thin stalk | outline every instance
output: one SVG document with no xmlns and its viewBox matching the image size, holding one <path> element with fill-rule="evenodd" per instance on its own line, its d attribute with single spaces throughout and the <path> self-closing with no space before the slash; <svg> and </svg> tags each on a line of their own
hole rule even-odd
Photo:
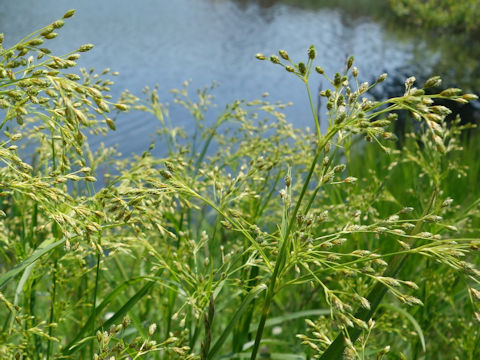
<svg viewBox="0 0 480 360">
<path fill-rule="evenodd" d="M 197 178 L 199 169 L 201 164 L 214 137 L 217 129 L 221 124 L 223 119 L 227 117 L 227 114 L 224 114 L 216 123 L 204 144 L 200 154 L 196 161 L 194 165 L 194 169 L 193 178 L 189 184 L 190 188 L 195 182 Z M 171 318 L 173 311 L 174 305 L 177 297 L 178 291 L 174 291 L 171 297 L 169 297 L 169 301 L 166 334 L 170 333 L 171 322 Z M 184 220 L 185 214 L 185 210 L 186 209 L 182 208 L 178 229 L 178 233 L 180 233 L 183 227 Z M 177 250 L 180 246 L 182 236 L 178 235 L 178 239 L 176 244 Z M 187 210 L 187 216 L 189 215 Z"/>
<path fill-rule="evenodd" d="M 55 257 L 54 263 L 53 274 L 53 287 L 51 303 L 50 312 L 49 322 L 50 326 L 53 322 L 55 317 L 55 310 L 54 312 L 56 297 L 56 292 L 57 284 L 56 280 L 57 278 L 58 262 L 58 258 L 55 251 L 54 257 Z M 53 171 L 57 170 L 56 169 L 56 156 L 54 138 L 54 131 L 52 128 L 51 133 L 52 137 L 51 138 L 52 160 Z M 53 335 L 53 328 L 51 325 L 48 332 L 49 338 L 47 348 L 47 360 L 49 360 L 51 351 L 52 340 L 51 339 Z M 56 222 L 53 222 L 53 232 L 54 236 L 58 239 L 57 233 L 59 232 Z"/>
<path fill-rule="evenodd" d="M 421 306 L 416 316 L 416 318 L 420 317 L 421 318 L 417 321 L 419 322 L 422 329 L 425 329 L 426 318 L 426 314 L 425 314 L 427 307 L 427 297 L 428 293 L 427 286 L 428 282 L 424 281 L 423 283 L 421 293 L 422 291 L 422 297 L 421 299 L 423 303 L 423 306 Z M 414 352 L 413 356 L 414 356 L 413 360 L 417 360 L 420 352 L 421 351 L 422 343 L 420 338 L 418 338 L 414 347 Z M 431 265 L 430 259 L 427 258 L 425 266 L 426 269 L 429 269 Z"/>
<path fill-rule="evenodd" d="M 323 184 L 323 182 L 320 182 L 315 188 L 304 210 L 304 215 L 307 215 L 317 195 Z M 323 172 L 322 176 L 324 176 L 327 172 L 332 161 L 337 151 L 337 147 L 334 151 L 332 156 L 328 163 L 328 166 L 326 166 Z"/>
<path fill-rule="evenodd" d="M 253 313 L 255 302 L 255 298 L 250 305 L 247 313 L 245 316 L 244 320 L 240 325 L 240 330 L 234 338 L 234 342 L 232 347 L 234 353 L 240 352 L 244 343 L 245 343 L 248 338 L 250 325 L 253 317 Z M 254 288 L 257 284 L 257 278 L 259 271 L 259 266 L 255 266 L 251 268 L 247 284 L 247 288 L 250 289 Z"/>
<path fill-rule="evenodd" d="M 243 318 L 234 334 L 232 348 L 234 353 L 240 352 L 243 344 L 247 341 L 251 340 L 249 332 L 250 325 L 252 320 L 256 301 L 254 298 L 249 306 L 246 314 Z M 277 185 L 281 178 L 281 172 L 278 173 L 274 180 L 270 190 L 263 203 L 260 201 L 253 211 L 252 223 L 256 224 L 258 219 L 262 216 L 263 212 L 266 208 L 272 197 Z M 258 280 L 257 278 L 259 271 L 259 266 L 252 266 L 247 276 L 246 283 L 246 287 L 250 289 L 254 288 L 257 284 Z M 266 191 L 271 172 L 269 172 L 265 180 L 260 192 Z M 242 262 L 246 264 L 246 261 Z M 248 296 L 247 294 L 244 299 Z"/>
<path fill-rule="evenodd" d="M 278 274 L 285 263 L 286 251 L 290 246 L 288 239 L 296 220 L 296 217 L 300 208 L 302 201 L 309 187 L 310 181 L 316 166 L 320 155 L 324 148 L 337 131 L 336 127 L 331 128 L 329 132 L 322 138 L 318 121 L 313 105 L 307 79 L 305 83 L 309 97 L 312 114 L 315 120 L 319 142 L 316 152 L 295 207 L 290 217 L 290 220 L 286 231 L 275 263 L 275 267 L 268 288 L 259 324 L 257 330 L 254 344 L 251 355 L 251 360 L 255 360 L 257 356 L 265 325 L 269 312 L 271 303 L 274 295 Z"/>
<path fill-rule="evenodd" d="M 34 289 L 35 289 L 37 283 L 37 279 L 33 278 L 32 282 L 29 288 L 28 289 L 29 294 L 28 297 L 28 301 L 29 313 L 33 319 L 34 319 L 36 315 L 35 312 L 35 308 L 36 300 L 35 293 Z M 41 341 L 39 336 L 37 335 L 33 335 L 33 338 L 35 346 L 34 357 L 35 359 L 39 359 L 39 355 L 41 352 Z M 33 320 L 29 320 L 25 325 L 25 331 L 28 326 L 33 327 Z"/>
<path fill-rule="evenodd" d="M 56 255 L 55 257 L 53 273 L 53 286 L 51 303 L 49 320 L 49 324 L 53 323 L 55 317 L 55 313 L 54 309 L 56 300 L 57 281 L 57 269 L 58 261 Z M 47 355 L 46 359 L 48 360 L 50 359 L 52 340 L 49 340 L 52 338 L 53 334 L 53 327 L 51 326 L 50 325 L 48 333 L 49 337 L 47 348 Z"/>
<path fill-rule="evenodd" d="M 97 256 L 96 268 L 95 283 L 93 298 L 92 303 L 93 303 L 92 314 L 93 319 L 95 318 L 96 314 L 96 306 L 97 298 L 98 286 L 100 274 L 100 253 L 98 253 Z M 90 350 L 91 356 L 93 359 L 94 353 L 94 340 L 92 337 L 92 340 L 90 344 Z M 93 321 L 91 326 L 92 336 L 95 334 L 95 322 Z"/>
<path fill-rule="evenodd" d="M 212 276 L 212 272 L 213 262 L 214 256 L 212 256 L 212 249 L 220 247 L 212 246 L 211 250 L 210 247 L 211 241 L 210 243 L 209 241 L 205 249 L 206 256 L 209 260 L 209 264 L 210 277 Z M 201 323 L 199 320 L 199 324 L 195 324 L 195 332 L 194 330 L 193 335 L 189 340 L 189 344 L 190 348 L 194 348 L 199 336 Z M 217 231 L 221 220 L 219 214 L 217 214 L 213 227 L 212 234 L 210 238 L 214 241 L 216 237 Z M 169 327 L 170 325 L 171 319 L 173 311 L 173 308 L 171 308 L 167 318 L 169 319 Z M 168 331 L 167 334 L 168 337 Z"/>
<path fill-rule="evenodd" d="M 311 108 L 311 111 L 314 118 L 316 129 L 317 137 L 320 141 L 321 136 L 321 132 L 320 123 L 318 118 L 317 113 L 314 109 L 311 93 L 308 83 L 308 80 L 304 80 L 308 96 L 310 108 Z"/>
</svg>

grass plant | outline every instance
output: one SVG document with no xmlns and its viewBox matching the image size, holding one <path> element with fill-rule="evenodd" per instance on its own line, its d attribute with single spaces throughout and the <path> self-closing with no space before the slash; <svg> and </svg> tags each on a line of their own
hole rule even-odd
<svg viewBox="0 0 480 360">
<path fill-rule="evenodd" d="M 382 73 L 374 84 L 363 83 L 351 56 L 341 72 L 329 76 L 317 65 L 314 45 L 308 49 L 305 62 L 294 62 L 285 50 L 269 57 L 257 53 L 258 60 L 270 62 L 303 82 L 312 112 L 312 128 L 295 128 L 281 111 L 288 105 L 268 102 L 268 95 L 254 101 L 237 100 L 218 111 L 214 122 L 208 122 L 214 109 L 210 86 L 189 95 L 189 82 L 172 92 L 174 105 L 183 107 L 192 115 L 193 131 L 174 126 L 167 105 L 160 101 L 159 87 L 147 88 L 139 97 L 127 91 L 116 101 L 109 94 L 114 71 L 76 70 L 76 60 L 94 45 L 86 44 L 65 55 L 53 55 L 45 45 L 74 13 L 71 9 L 64 17 L 33 33 L 8 49 L 0 46 L 0 101 L 3 137 L 0 143 L 0 358 L 11 359 L 317 359 L 477 359 L 479 351 L 480 294 L 478 262 L 479 236 L 478 146 L 460 140 L 467 125 L 460 125 L 460 119 L 446 120 L 452 111 L 436 102 L 441 99 L 465 104 L 477 97 L 454 88 L 438 90 L 442 79 L 433 76 L 420 87 L 413 76 L 406 80 L 404 94 L 378 102 L 368 92 L 388 76 Z M 139 111 L 159 122 L 158 140 L 141 154 L 122 158 L 114 148 L 90 149 L 88 138 L 115 130 L 117 113 Z M 401 148 L 397 148 L 391 129 L 399 111 L 411 114 L 413 126 Z M 328 111 L 318 116 L 309 84 L 311 77 L 322 76 L 331 86 L 319 93 Z M 152 156 L 154 145 L 164 149 L 162 156 Z"/>
</svg>

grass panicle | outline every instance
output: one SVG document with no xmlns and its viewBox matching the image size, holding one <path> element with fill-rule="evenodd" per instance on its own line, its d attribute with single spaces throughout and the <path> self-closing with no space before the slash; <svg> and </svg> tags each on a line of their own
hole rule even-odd
<svg viewBox="0 0 480 360">
<path fill-rule="evenodd" d="M 289 105 L 270 101 L 267 94 L 255 100 L 236 100 L 217 111 L 213 102 L 215 83 L 191 94 L 189 82 L 165 95 L 159 87 L 146 87 L 141 95 L 125 91 L 117 101 L 109 94 L 117 72 L 77 69 L 76 61 L 94 46 L 87 43 L 61 56 L 48 49 L 49 40 L 58 37 L 74 13 L 71 9 L 64 16 L 5 49 L 0 35 L 0 161 L 0 359 L 249 359 L 354 359 L 381 358 L 478 359 L 480 332 L 475 324 L 480 318 L 479 224 L 480 220 L 478 145 L 462 135 L 474 125 L 464 125 L 445 104 L 473 102 L 477 97 L 455 88 L 443 89 L 440 77 L 431 77 L 422 85 L 410 76 L 398 96 L 378 101 L 371 94 L 374 87 L 386 80 L 386 73 L 367 83 L 351 56 L 336 74 L 328 74 L 319 64 L 313 44 L 298 63 L 285 49 L 271 56 L 256 54 L 256 58 L 282 68 L 303 83 L 312 115 L 311 129 L 294 127 L 282 111 Z M 107 136 L 118 127 L 117 118 L 124 112 L 135 112 L 158 123 L 157 139 L 140 154 L 126 157 L 109 147 L 90 148 L 89 139 L 95 135 Z M 177 126 L 169 107 L 184 107 L 193 121 L 187 130 Z M 410 120 L 403 142 L 399 144 L 393 127 L 400 112 Z M 318 108 L 310 86 L 320 79 L 330 85 L 320 92 Z"/>
</svg>

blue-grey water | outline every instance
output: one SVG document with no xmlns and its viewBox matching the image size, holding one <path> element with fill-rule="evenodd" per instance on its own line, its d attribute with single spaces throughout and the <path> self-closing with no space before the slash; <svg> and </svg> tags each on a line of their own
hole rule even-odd
<svg viewBox="0 0 480 360">
<path fill-rule="evenodd" d="M 385 28 L 385 24 L 363 16 L 359 17 L 334 8 L 318 6 L 305 8 L 286 5 L 280 2 L 220 0 L 0 0 L 0 32 L 5 33 L 5 44 L 10 46 L 27 34 L 61 17 L 66 10 L 74 7 L 78 12 L 60 31 L 60 36 L 49 43 L 51 49 L 63 53 L 74 49 L 84 43 L 92 43 L 97 46 L 79 60 L 79 65 L 87 68 L 94 67 L 98 70 L 108 67 L 120 72 L 113 89 L 114 98 L 126 88 L 139 95 L 146 85 L 159 85 L 162 100 L 171 101 L 169 89 L 181 86 L 185 79 L 193 79 L 192 90 L 217 81 L 222 85 L 214 91 L 219 108 L 236 99 L 253 99 L 268 91 L 272 101 L 293 102 L 293 106 L 285 111 L 292 122 L 299 126 L 311 125 L 311 117 L 304 88 L 300 81 L 277 66 L 256 60 L 254 56 L 258 51 L 268 55 L 285 48 L 296 61 L 305 60 L 305 50 L 314 43 L 318 51 L 318 64 L 331 74 L 342 69 L 347 56 L 354 55 L 362 80 L 371 81 L 383 72 L 402 78 L 418 70 L 434 68 L 444 56 L 441 46 L 431 48 L 428 41 L 416 35 L 401 34 Z M 159 123 L 145 114 L 128 114 L 118 119 L 116 132 L 101 140 L 108 145 L 117 144 L 123 154 L 138 153 L 147 148 Z M 191 120 L 183 112 L 172 108 L 172 120 L 175 125 L 189 126 Z M 314 90 L 320 86 L 320 77 L 314 77 L 312 83 Z"/>
</svg>

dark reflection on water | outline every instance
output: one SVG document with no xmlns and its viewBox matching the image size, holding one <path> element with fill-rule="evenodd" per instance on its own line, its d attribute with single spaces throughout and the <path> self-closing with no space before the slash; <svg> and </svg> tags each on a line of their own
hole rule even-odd
<svg viewBox="0 0 480 360">
<path fill-rule="evenodd" d="M 316 44 L 319 56 L 318 63 L 330 74 L 342 69 L 347 56 L 354 54 L 363 81 L 373 81 L 381 72 L 388 72 L 395 81 L 389 82 L 390 88 L 384 87 L 384 93 L 390 92 L 399 93 L 404 78 L 415 73 L 430 74 L 432 68 L 439 73 L 450 72 L 450 79 L 456 79 L 456 73 L 462 73 L 460 86 L 466 85 L 477 90 L 478 68 L 478 44 L 463 47 L 459 42 L 425 38 L 416 33 L 401 30 L 386 21 L 374 21 L 358 10 L 376 1 L 366 0 L 355 2 L 340 1 L 344 10 L 333 1 L 215 0 L 144 0 L 136 2 L 129 0 L 69 0 L 35 0 L 3 1 L 0 10 L 0 31 L 5 33 L 7 46 L 25 35 L 59 17 L 69 8 L 77 8 L 77 14 L 61 31 L 59 38 L 52 41 L 52 50 L 66 52 L 83 43 L 94 43 L 97 47 L 81 59 L 79 65 L 99 69 L 109 67 L 121 73 L 113 87 L 116 96 L 125 88 L 139 95 L 144 86 L 159 84 L 163 98 L 169 102 L 168 89 L 181 86 L 184 80 L 193 78 L 193 87 L 202 87 L 214 80 L 223 84 L 215 93 L 220 107 L 237 98 L 253 99 L 268 91 L 272 100 L 293 101 L 295 105 L 285 111 L 296 126 L 310 125 L 311 119 L 304 90 L 299 80 L 275 66 L 255 60 L 254 55 L 258 52 L 270 54 L 281 48 L 288 50 L 292 58 L 299 61 L 305 59 L 305 51 L 311 43 Z M 119 119 L 116 132 L 103 139 L 109 146 L 117 142 L 122 153 L 141 152 L 148 146 L 158 122 L 142 114 L 129 115 Z M 190 120 L 183 111 L 172 109 L 172 119 L 175 125 L 187 125 Z M 313 90 L 321 86 L 319 77 L 312 80 Z M 379 7 L 375 13 L 377 19 L 383 10 Z M 457 53 L 452 57 L 451 48 Z"/>
</svg>

